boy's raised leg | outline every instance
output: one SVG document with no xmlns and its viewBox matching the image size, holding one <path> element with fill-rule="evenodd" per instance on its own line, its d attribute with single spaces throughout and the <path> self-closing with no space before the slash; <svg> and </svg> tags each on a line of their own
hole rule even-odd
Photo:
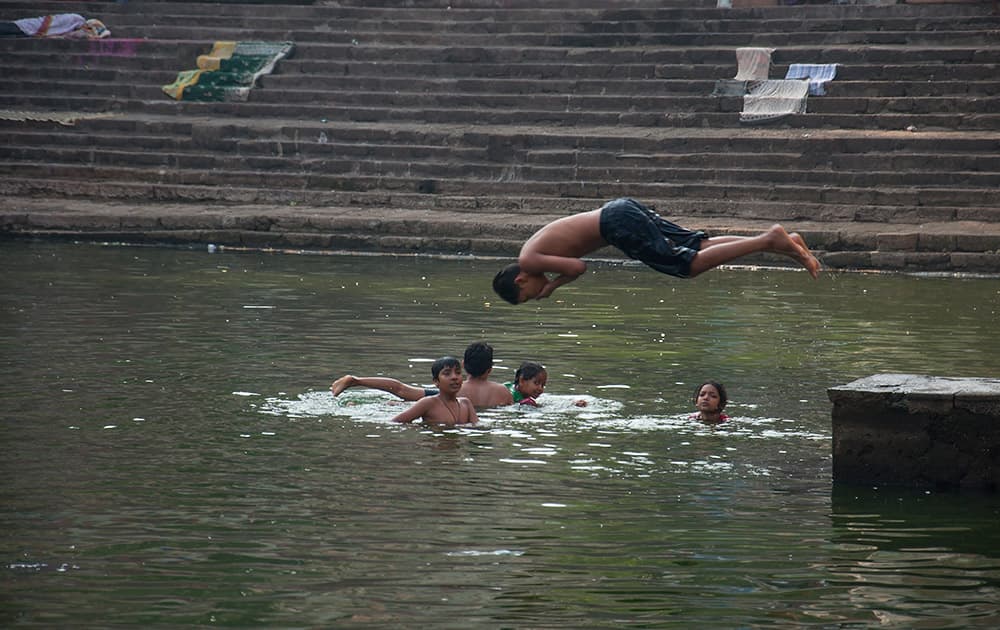
<svg viewBox="0 0 1000 630">
<path fill-rule="evenodd" d="M 801 236 L 796 233 L 789 234 L 781 225 L 775 224 L 768 230 L 759 235 L 751 237 L 727 236 L 711 238 L 703 242 L 701 249 L 692 261 L 690 275 L 694 277 L 705 271 L 754 253 L 765 252 L 777 253 L 790 257 L 804 267 L 813 278 L 817 278 L 820 265 L 807 246 Z"/>
</svg>

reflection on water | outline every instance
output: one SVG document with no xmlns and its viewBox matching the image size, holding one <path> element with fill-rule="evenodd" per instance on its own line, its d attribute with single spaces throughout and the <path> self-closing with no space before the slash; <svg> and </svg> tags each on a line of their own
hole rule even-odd
<svg viewBox="0 0 1000 630">
<path fill-rule="evenodd" d="M 1000 620 L 997 497 L 831 486 L 828 387 L 880 371 L 994 377 L 1000 374 L 1000 283 L 995 279 L 826 274 L 815 282 L 798 272 L 724 270 L 682 283 L 636 267 L 598 266 L 552 300 L 516 308 L 494 302 L 488 285 L 496 262 L 380 257 L 294 256 L 6 243 L 0 249 L 4 301 L 0 313 L 2 475 L 0 622 L 5 626 L 63 627 L 144 624 L 309 627 L 790 627 L 995 627 Z M 341 373 L 389 375 L 414 384 L 429 384 L 429 360 L 461 351 L 473 339 L 486 338 L 497 348 L 496 380 L 509 380 L 522 359 L 540 360 L 550 372 L 541 407 L 484 410 L 480 426 L 445 430 L 398 426 L 387 421 L 405 404 L 379 392 L 355 388 L 334 399 L 326 387 Z M 691 421 L 693 388 L 708 377 L 727 383 L 732 421 L 713 428 Z"/>
</svg>

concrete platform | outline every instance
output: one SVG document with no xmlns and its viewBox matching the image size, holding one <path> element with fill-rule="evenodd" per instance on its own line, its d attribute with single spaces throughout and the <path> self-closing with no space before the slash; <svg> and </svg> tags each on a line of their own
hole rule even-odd
<svg viewBox="0 0 1000 630">
<path fill-rule="evenodd" d="M 982 378 L 956 378 L 907 374 L 878 374 L 827 390 L 833 406 L 833 477 L 837 482 L 921 486 L 952 486 L 996 490 L 1000 481 L 1000 379 Z"/>
</svg>

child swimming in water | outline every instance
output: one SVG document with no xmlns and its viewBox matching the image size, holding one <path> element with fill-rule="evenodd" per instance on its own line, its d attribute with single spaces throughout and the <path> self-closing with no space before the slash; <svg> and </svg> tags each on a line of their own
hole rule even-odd
<svg viewBox="0 0 1000 630">
<path fill-rule="evenodd" d="M 504 384 L 510 390 L 515 404 L 523 404 L 537 407 L 539 404 L 536 399 L 544 392 L 548 377 L 546 368 L 537 362 L 525 361 L 520 366 L 515 373 L 513 382 Z M 587 401 L 581 399 L 574 402 L 577 407 L 587 406 Z"/>
<path fill-rule="evenodd" d="M 726 390 L 723 384 L 715 381 L 706 381 L 696 388 L 693 401 L 699 412 L 690 417 L 708 424 L 718 424 L 730 418 L 722 412 L 728 402 Z"/>
<path fill-rule="evenodd" d="M 509 390 L 515 404 L 524 404 L 532 406 L 538 406 L 536 398 L 543 393 L 547 382 L 547 371 L 541 364 L 525 360 L 515 372 L 513 382 L 505 383 L 505 387 Z"/>
<path fill-rule="evenodd" d="M 474 407 L 468 398 L 457 396 L 463 385 L 461 363 L 455 357 L 442 357 L 434 362 L 431 367 L 432 378 L 439 391 L 436 395 L 423 397 L 408 409 L 393 418 L 392 422 L 409 423 L 421 418 L 424 424 L 430 424 L 452 426 L 462 424 L 473 424 L 479 421 Z"/>
<path fill-rule="evenodd" d="M 459 395 L 470 399 L 476 408 L 486 408 L 510 405 L 514 402 L 510 392 L 504 385 L 488 380 L 493 368 L 493 347 L 485 341 L 476 341 L 468 345 L 465 351 L 463 365 L 470 378 L 464 382 Z M 439 391 L 406 384 L 396 379 L 387 377 L 358 377 L 349 374 L 339 378 L 332 383 L 330 389 L 335 397 L 348 388 L 359 386 L 382 390 L 391 393 L 404 400 L 417 401 L 426 396 L 436 395 Z"/>
</svg>

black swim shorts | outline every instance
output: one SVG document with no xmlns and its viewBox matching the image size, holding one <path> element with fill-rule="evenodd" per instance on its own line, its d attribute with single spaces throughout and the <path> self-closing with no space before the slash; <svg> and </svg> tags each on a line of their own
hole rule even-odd
<svg viewBox="0 0 1000 630">
<path fill-rule="evenodd" d="M 605 240 L 631 258 L 637 260 L 662 273 L 683 278 L 689 278 L 691 263 L 701 246 L 701 242 L 709 237 L 705 232 L 689 230 L 660 217 L 657 213 L 637 201 L 626 197 L 608 202 L 601 208 L 600 221 L 600 233 Z"/>
</svg>

